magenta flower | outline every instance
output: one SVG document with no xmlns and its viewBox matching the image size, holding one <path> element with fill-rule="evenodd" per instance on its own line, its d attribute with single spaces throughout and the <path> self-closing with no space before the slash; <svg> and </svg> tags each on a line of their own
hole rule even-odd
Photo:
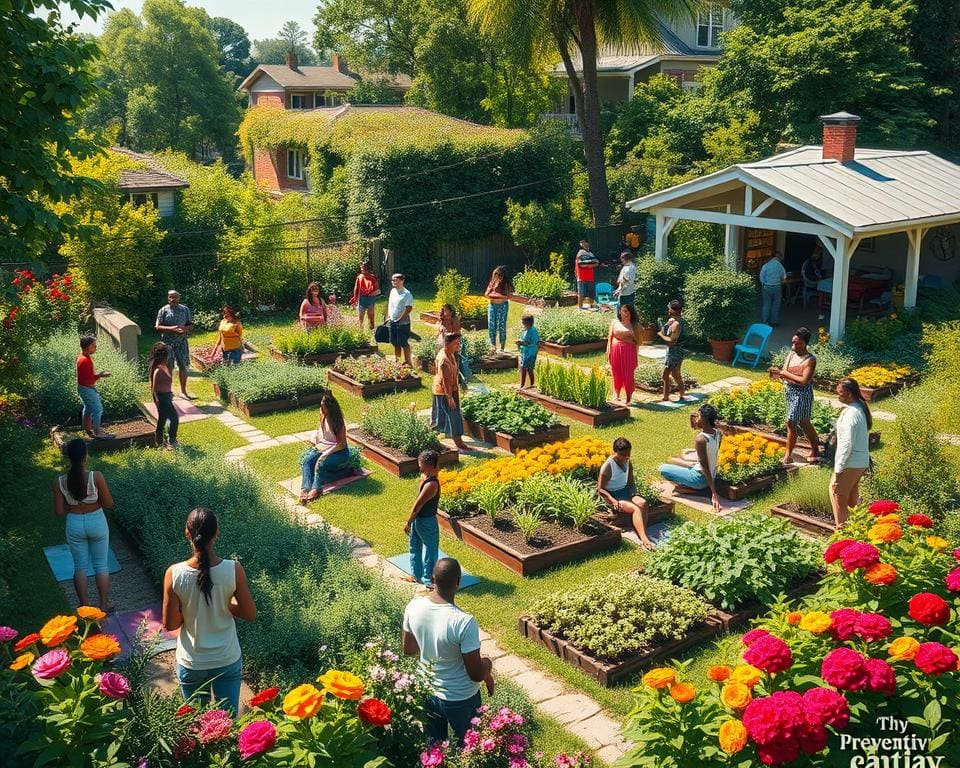
<svg viewBox="0 0 960 768">
<path fill-rule="evenodd" d="M 200 717 L 198 721 L 198 725 L 199 729 L 197 738 L 203 745 L 229 737 L 233 724 L 230 715 L 225 710 L 215 709 L 204 712 Z"/>
<path fill-rule="evenodd" d="M 71 664 L 71 660 L 68 652 L 61 648 L 57 648 L 48 652 L 39 658 L 34 664 L 32 668 L 33 675 L 39 679 L 54 679 L 65 671 Z"/>
<path fill-rule="evenodd" d="M 277 736 L 276 727 L 268 720 L 263 719 L 253 721 L 243 728 L 238 737 L 239 750 L 242 759 L 247 759 L 263 753 L 269 750 L 275 745 Z"/>
<path fill-rule="evenodd" d="M 445 756 L 444 749 L 446 742 L 442 744 L 434 744 L 428 748 L 425 752 L 421 753 L 420 763 L 423 768 L 437 768 L 443 764 Z"/>
<path fill-rule="evenodd" d="M 18 636 L 19 632 L 15 629 L 8 626 L 0 626 L 0 643 L 10 642 Z"/>
<path fill-rule="evenodd" d="M 130 685 L 128 679 L 121 674 L 114 672 L 106 672 L 98 675 L 97 680 L 101 693 L 105 696 L 112 699 L 126 699 L 129 695 L 131 691 Z"/>
</svg>

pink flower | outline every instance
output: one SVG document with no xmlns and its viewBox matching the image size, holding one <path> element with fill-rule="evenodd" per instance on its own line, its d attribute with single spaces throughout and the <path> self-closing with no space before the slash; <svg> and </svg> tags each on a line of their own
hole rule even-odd
<svg viewBox="0 0 960 768">
<path fill-rule="evenodd" d="M 506 750 L 511 755 L 518 755 L 523 753 L 526 749 L 528 745 L 528 738 L 522 734 L 517 733 L 509 736 L 506 743 Z"/>
<path fill-rule="evenodd" d="M 121 674 L 114 672 L 105 672 L 98 675 L 97 678 L 99 689 L 104 696 L 114 699 L 126 699 L 129 695 L 131 691 L 129 682 L 126 677 Z"/>
<path fill-rule="evenodd" d="M 847 726 L 850 717 L 849 704 L 843 695 L 831 689 L 818 687 L 807 690 L 803 695 L 803 705 L 807 713 L 814 716 L 824 725 L 828 725 L 840 730 Z"/>
<path fill-rule="evenodd" d="M 959 547 L 954 550 L 953 555 L 954 559 L 960 561 L 960 547 Z"/>
<path fill-rule="evenodd" d="M 957 669 L 958 658 L 955 652 L 948 647 L 936 642 L 925 642 L 920 645 L 914 658 L 914 665 L 927 675 L 937 675 Z"/>
<path fill-rule="evenodd" d="M 873 642 L 887 638 L 892 633 L 892 626 L 888 619 L 881 615 L 876 613 L 862 613 L 855 619 L 854 632 L 867 642 Z"/>
<path fill-rule="evenodd" d="M 768 635 L 760 637 L 754 641 L 743 655 L 744 660 L 753 666 L 772 674 L 782 672 L 790 668 L 793 663 L 792 653 L 789 647 L 782 639 L 771 634 L 767 633 Z"/>
<path fill-rule="evenodd" d="M 203 744 L 214 742 L 228 737 L 232 729 L 232 719 L 226 711 L 218 709 L 205 711 L 198 720 L 198 740 Z"/>
<path fill-rule="evenodd" d="M 797 723 L 803 717 L 802 698 L 797 692 L 790 691 L 786 692 L 776 692 L 770 696 L 752 700 L 747 706 L 743 715 L 743 723 L 752 739 L 760 746 L 773 746 L 785 740 L 792 740 Z"/>
<path fill-rule="evenodd" d="M 865 568 L 880 562 L 880 554 L 878 549 L 874 546 L 870 544 L 860 542 L 856 542 L 844 548 L 840 554 L 840 559 L 844 568 L 848 573 L 861 568 Z"/>
<path fill-rule="evenodd" d="M 268 720 L 263 719 L 253 721 L 243 728 L 238 737 L 239 752 L 243 760 L 263 753 L 269 750 L 275 745 L 277 736 L 276 727 Z"/>
<path fill-rule="evenodd" d="M 487 753 L 491 752 L 495 749 L 496 743 L 493 739 L 487 738 L 480 743 L 480 747 L 482 751 Z"/>
<path fill-rule="evenodd" d="M 770 636 L 770 632 L 766 630 L 758 628 L 745 633 L 741 639 L 744 644 L 748 647 L 761 638 Z"/>
<path fill-rule="evenodd" d="M 868 677 L 867 684 L 867 689 L 872 692 L 881 694 L 885 696 L 893 696 L 896 692 L 896 678 L 895 671 L 887 661 L 880 659 L 872 658 L 867 660 L 864 666 Z"/>
<path fill-rule="evenodd" d="M 472 751 L 479 745 L 480 739 L 480 735 L 478 731 L 474 729 L 470 729 L 464 734 L 463 751 Z"/>
<path fill-rule="evenodd" d="M 441 744 L 432 744 L 425 752 L 421 753 L 420 760 L 422 768 L 437 768 L 443 764 L 445 756 L 444 750 L 448 742 L 444 742 Z"/>
<path fill-rule="evenodd" d="M 945 579 L 946 586 L 949 591 L 960 592 L 960 567 L 958 567 L 948 573 Z"/>
<path fill-rule="evenodd" d="M 857 543 L 854 539 L 842 539 L 829 545 L 824 554 L 824 559 L 827 564 L 831 564 L 839 558 L 843 550 L 848 546 Z"/>
<path fill-rule="evenodd" d="M 821 677 L 829 684 L 840 689 L 855 691 L 863 690 L 868 685 L 868 675 L 865 665 L 865 659 L 860 653 L 845 647 L 841 647 L 830 652 L 823 660 L 821 667 Z"/>
<path fill-rule="evenodd" d="M 856 631 L 856 623 L 860 616 L 860 612 L 849 608 L 845 608 L 834 611 L 830 614 L 832 625 L 831 631 L 835 639 L 845 642 L 853 637 Z"/>
<path fill-rule="evenodd" d="M 32 668 L 33 675 L 39 679 L 54 679 L 71 666 L 71 660 L 68 652 L 61 648 L 56 648 L 48 652 L 39 658 L 34 664 Z"/>
<path fill-rule="evenodd" d="M 15 629 L 8 626 L 0 626 L 0 643 L 10 642 L 18 636 L 19 632 Z"/>
</svg>

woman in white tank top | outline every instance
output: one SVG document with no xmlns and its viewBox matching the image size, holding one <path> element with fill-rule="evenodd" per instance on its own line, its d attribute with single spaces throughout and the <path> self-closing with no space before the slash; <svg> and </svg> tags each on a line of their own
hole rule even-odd
<svg viewBox="0 0 960 768">
<path fill-rule="evenodd" d="M 602 466 L 598 479 L 597 491 L 615 516 L 629 515 L 634 528 L 644 548 L 650 550 L 655 547 L 649 539 L 646 530 L 647 501 L 638 495 L 631 460 L 632 445 L 626 438 L 618 437 L 613 441 L 613 453 Z"/>
<path fill-rule="evenodd" d="M 712 405 L 707 404 L 700 407 L 694 415 L 693 425 L 698 431 L 694 444 L 697 460 L 692 466 L 681 466 L 673 464 L 662 464 L 659 469 L 661 476 L 673 484 L 677 493 L 700 493 L 708 489 L 714 510 L 719 512 L 721 507 L 715 481 L 718 463 L 719 449 L 722 438 L 721 432 L 717 428 L 718 414 Z"/>
<path fill-rule="evenodd" d="M 167 631 L 180 630 L 176 650 L 177 672 L 184 700 L 196 696 L 201 703 L 212 699 L 225 702 L 235 714 L 239 714 L 239 697 L 242 678 L 242 656 L 235 624 L 236 618 L 252 621 L 256 618 L 256 609 L 243 568 L 237 561 L 223 559 L 216 555 L 213 545 L 219 533 L 218 522 L 214 513 L 206 508 L 195 508 L 187 518 L 185 534 L 193 549 L 192 558 L 168 567 L 164 579 L 163 622 Z"/>
</svg>

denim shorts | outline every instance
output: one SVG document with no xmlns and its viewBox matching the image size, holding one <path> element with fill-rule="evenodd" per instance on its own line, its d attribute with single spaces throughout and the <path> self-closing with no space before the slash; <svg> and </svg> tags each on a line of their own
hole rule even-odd
<svg viewBox="0 0 960 768">
<path fill-rule="evenodd" d="M 88 566 L 91 562 L 95 574 L 108 573 L 109 529 L 104 512 L 101 509 L 90 513 L 68 513 L 66 517 L 66 539 L 74 561 L 74 572 L 87 574 Z"/>
<path fill-rule="evenodd" d="M 223 359 L 225 363 L 236 364 L 242 362 L 243 348 L 239 348 L 234 350 L 223 350 Z"/>
<path fill-rule="evenodd" d="M 97 423 L 102 416 L 104 411 L 101 398 L 96 388 L 82 385 L 78 385 L 77 391 L 83 405 L 83 417 L 89 416 Z"/>
<path fill-rule="evenodd" d="M 358 296 L 358 308 L 362 309 L 366 309 L 373 308 L 375 305 L 377 297 L 373 296 Z"/>
</svg>

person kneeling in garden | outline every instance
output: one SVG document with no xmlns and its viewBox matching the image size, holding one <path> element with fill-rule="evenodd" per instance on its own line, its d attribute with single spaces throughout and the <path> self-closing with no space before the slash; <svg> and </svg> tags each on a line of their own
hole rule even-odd
<svg viewBox="0 0 960 768">
<path fill-rule="evenodd" d="M 694 428 L 699 429 L 694 446 L 698 461 L 691 467 L 687 467 L 670 464 L 662 464 L 658 470 L 662 477 L 675 485 L 675 491 L 679 493 L 699 493 L 709 488 L 713 508 L 719 513 L 721 505 L 715 482 L 718 466 L 719 449 L 722 436 L 716 425 L 718 415 L 713 405 L 705 404 L 696 411 L 692 420 Z"/>
<path fill-rule="evenodd" d="M 613 453 L 602 466 L 599 475 L 597 489 L 600 496 L 614 513 L 631 517 L 634 528 L 644 548 L 651 551 L 654 547 L 647 535 L 646 528 L 647 502 L 637 494 L 633 466 L 630 459 L 632 448 L 631 442 L 623 437 L 617 437 L 613 443 Z"/>
<path fill-rule="evenodd" d="M 324 395 L 321 401 L 321 417 L 315 438 L 312 442 L 308 442 L 309 448 L 301 458 L 302 477 L 300 501 L 312 501 L 320 496 L 324 485 L 352 473 L 354 469 L 346 439 L 346 427 L 341 407 L 335 398 L 328 393 Z"/>
<path fill-rule="evenodd" d="M 434 590 L 432 575 L 439 553 L 439 528 L 437 517 L 441 488 L 437 475 L 438 471 L 439 455 L 435 450 L 424 450 L 419 454 L 418 462 L 422 477 L 417 498 L 404 528 L 404 533 L 409 536 L 411 576 L 403 578 L 406 581 L 423 585 L 428 590 Z"/>
<path fill-rule="evenodd" d="M 453 557 L 438 560 L 433 572 L 434 591 L 423 597 L 414 598 L 405 608 L 403 620 L 403 653 L 409 656 L 419 656 L 423 663 L 431 666 L 434 677 L 433 695 L 425 702 L 426 719 L 425 734 L 428 743 L 447 741 L 449 729 L 453 730 L 460 745 L 481 703 L 479 684 L 484 681 L 489 696 L 494 693 L 491 659 L 480 655 L 479 628 L 476 619 L 453 603 L 461 581 L 461 567 Z"/>
</svg>

